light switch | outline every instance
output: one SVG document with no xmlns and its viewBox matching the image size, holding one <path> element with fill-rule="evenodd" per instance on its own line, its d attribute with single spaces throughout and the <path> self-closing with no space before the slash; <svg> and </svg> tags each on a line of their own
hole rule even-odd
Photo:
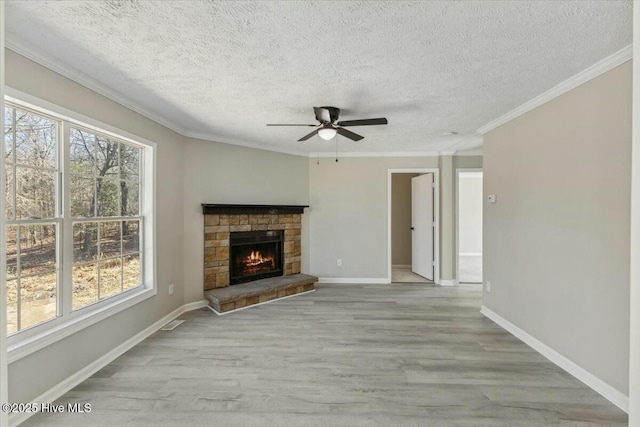
<svg viewBox="0 0 640 427">
<path fill-rule="evenodd" d="M 494 194 L 492 194 L 488 196 L 488 202 L 491 203 L 496 203 L 496 195 Z"/>
</svg>

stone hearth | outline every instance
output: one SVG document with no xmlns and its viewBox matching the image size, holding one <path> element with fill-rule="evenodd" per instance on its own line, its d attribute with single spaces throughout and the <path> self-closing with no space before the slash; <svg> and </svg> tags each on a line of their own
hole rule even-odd
<svg viewBox="0 0 640 427">
<path fill-rule="evenodd" d="M 253 305 L 304 292 L 308 292 L 315 289 L 315 283 L 318 279 L 317 277 L 301 274 L 295 274 L 293 275 L 283 276 L 263 279 L 247 283 L 210 290 L 205 292 L 205 296 L 209 302 L 209 304 L 217 313 L 224 313 Z"/>
</svg>

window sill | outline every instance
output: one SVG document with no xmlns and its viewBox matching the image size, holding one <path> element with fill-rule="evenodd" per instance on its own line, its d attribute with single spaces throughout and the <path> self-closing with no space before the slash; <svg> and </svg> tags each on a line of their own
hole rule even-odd
<svg viewBox="0 0 640 427">
<path fill-rule="evenodd" d="M 42 332 L 38 334 L 9 345 L 8 352 L 8 363 L 10 364 L 61 340 L 92 325 L 97 323 L 152 297 L 157 293 L 155 288 L 145 288 L 96 309 L 73 318 L 63 323 Z"/>
</svg>

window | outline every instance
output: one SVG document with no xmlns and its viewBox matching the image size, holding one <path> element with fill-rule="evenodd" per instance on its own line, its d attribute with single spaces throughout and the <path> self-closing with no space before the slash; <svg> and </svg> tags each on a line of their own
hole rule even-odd
<svg viewBox="0 0 640 427">
<path fill-rule="evenodd" d="M 6 215 L 7 269 L 6 279 L 8 320 L 7 333 L 17 335 L 23 331 L 54 323 L 60 323 L 124 297 L 138 289 L 144 289 L 145 229 L 144 201 L 149 200 L 144 185 L 144 165 L 150 148 L 88 125 L 7 102 L 4 114 Z"/>
<path fill-rule="evenodd" d="M 140 244 L 140 223 L 142 219 L 139 215 L 140 161 L 141 149 L 83 129 L 72 127 L 70 131 L 70 212 L 73 222 L 73 298 L 72 309 L 78 309 L 141 285 Z"/>
<path fill-rule="evenodd" d="M 60 125 L 58 121 L 17 108 L 7 106 L 5 113 L 6 216 L 7 267 L 7 333 L 11 334 L 59 316 L 58 297 L 59 269 L 58 254 L 60 218 L 57 200 L 58 184 L 58 145 Z"/>
</svg>

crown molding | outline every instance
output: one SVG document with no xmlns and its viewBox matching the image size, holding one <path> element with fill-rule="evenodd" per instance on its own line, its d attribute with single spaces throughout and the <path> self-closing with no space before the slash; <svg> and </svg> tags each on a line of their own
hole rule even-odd
<svg viewBox="0 0 640 427">
<path fill-rule="evenodd" d="M 335 153 L 325 152 L 313 152 L 308 154 L 297 150 L 286 150 L 262 146 L 256 143 L 251 143 L 223 138 L 207 133 L 190 132 L 177 124 L 147 109 L 103 84 L 63 63 L 52 58 L 35 52 L 26 45 L 14 40 L 6 39 L 5 44 L 7 48 L 89 89 L 161 125 L 185 137 L 205 140 L 273 152 L 305 157 L 333 157 Z M 608 71 L 632 58 L 632 45 L 629 45 L 518 107 L 490 122 L 477 130 L 478 134 L 482 135 L 510 121 L 576 87 Z M 348 152 L 338 153 L 342 157 L 437 157 L 450 151 L 440 152 Z M 459 153 L 455 150 L 450 154 L 442 155 L 483 155 L 481 150 L 467 150 L 467 153 Z"/>
<path fill-rule="evenodd" d="M 354 157 L 426 157 L 439 157 L 441 152 L 435 151 L 423 152 L 337 152 L 315 152 L 309 153 L 308 158 L 332 158 L 337 157 L 341 158 Z"/>
<path fill-rule="evenodd" d="M 85 74 L 80 72 L 65 64 L 52 58 L 35 52 L 24 44 L 13 40 L 7 39 L 5 45 L 9 49 L 81 85 L 135 112 L 181 135 L 185 136 L 185 129 L 173 122 L 144 108 L 135 102 Z"/>
<path fill-rule="evenodd" d="M 266 147 L 256 144 L 231 139 L 218 137 L 212 134 L 193 132 L 187 132 L 182 135 L 188 138 L 202 140 L 208 142 L 213 142 L 230 145 L 260 150 L 303 157 L 307 157 L 310 155 L 305 152 L 293 150 L 287 150 L 278 148 Z"/>
<path fill-rule="evenodd" d="M 454 144 L 448 152 L 452 150 L 456 152 L 465 150 L 469 151 L 475 149 L 481 149 L 483 141 L 483 136 L 477 133 L 469 135 L 465 135 L 460 138 L 457 143 Z"/>
<path fill-rule="evenodd" d="M 472 156 L 483 156 L 483 151 L 481 147 L 477 149 L 457 151 L 439 151 L 417 152 L 337 152 L 337 158 L 355 158 L 378 157 L 438 157 L 446 155 L 455 157 Z M 313 158 L 336 158 L 336 152 L 312 152 L 306 157 Z"/>
<path fill-rule="evenodd" d="M 609 56 L 578 73 L 536 97 L 481 127 L 476 131 L 483 135 L 492 130 L 534 109 L 571 90 L 604 73 L 631 59 L 632 57 L 632 45 L 630 44 Z"/>
<path fill-rule="evenodd" d="M 146 109 L 132 100 L 120 94 L 94 79 L 53 58 L 36 53 L 26 45 L 14 40 L 7 40 L 6 47 L 11 50 L 99 94 L 183 136 L 187 138 L 199 139 L 210 142 L 214 142 L 278 153 L 304 157 L 334 157 L 331 153 L 307 153 L 296 150 L 288 150 L 262 146 L 257 143 L 250 143 L 227 138 L 222 138 L 213 134 L 188 131 L 175 123 Z M 429 157 L 438 156 L 438 153 L 415 153 L 411 152 L 401 153 L 340 153 L 340 157 Z"/>
<path fill-rule="evenodd" d="M 172 121 L 168 120 L 164 117 L 152 112 L 130 99 L 120 94 L 94 79 L 76 70 L 61 62 L 37 53 L 25 45 L 13 40 L 11 41 L 7 40 L 6 47 L 11 50 L 37 63 L 42 66 L 59 74 L 129 109 L 173 131 L 182 136 L 189 138 L 193 138 L 256 149 L 306 157 L 308 153 L 292 150 L 283 150 L 263 147 L 258 144 L 255 144 L 221 138 L 215 135 L 188 131 Z"/>
<path fill-rule="evenodd" d="M 475 156 L 483 156 L 483 149 L 481 148 L 477 148 L 477 149 L 458 151 L 454 154 L 454 157 Z"/>
</svg>

